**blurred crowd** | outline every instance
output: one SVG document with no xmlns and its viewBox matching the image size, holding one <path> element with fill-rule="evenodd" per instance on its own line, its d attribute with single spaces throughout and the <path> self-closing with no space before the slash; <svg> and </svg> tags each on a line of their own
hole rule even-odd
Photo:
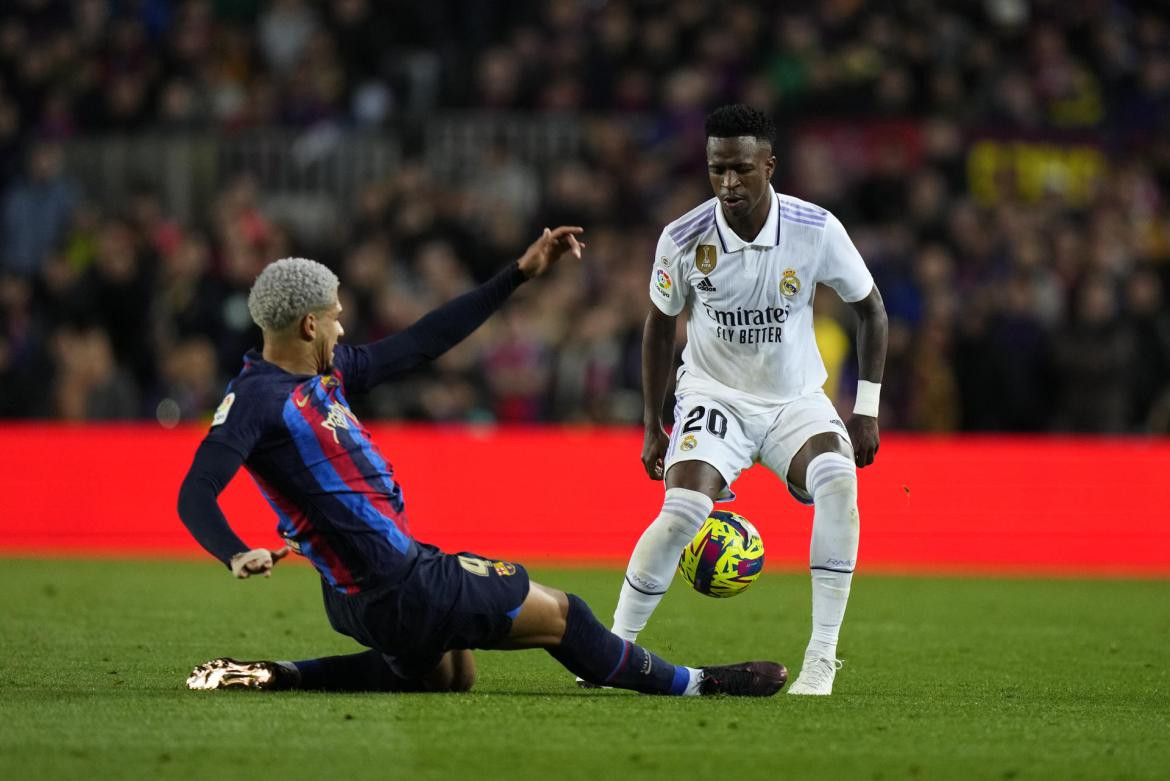
<svg viewBox="0 0 1170 781">
<path fill-rule="evenodd" d="M 494 320 L 433 365 L 374 393 L 358 414 L 416 420 L 637 422 L 641 419 L 640 342 L 655 241 L 663 225 L 710 196 L 704 166 L 703 117 L 715 105 L 741 100 L 769 112 L 779 124 L 777 187 L 835 211 L 874 272 L 890 313 L 891 339 L 883 393 L 883 427 L 910 430 L 1170 432 L 1170 27 L 1159 3 L 995 0 L 959 4 L 833 0 L 819 3 L 581 0 L 532 2 L 309 0 L 7 0 L 0 13 L 0 416 L 94 420 L 154 418 L 166 425 L 209 417 L 246 350 L 260 342 L 245 305 L 250 283 L 266 262 L 288 255 L 309 255 L 333 267 L 342 279 L 348 341 L 359 342 L 392 334 L 518 256 L 544 225 L 585 225 L 588 259 L 521 289 Z M 62 151 L 72 140 L 110 133 L 232 133 L 255 127 L 315 128 L 325 123 L 415 138 L 395 173 L 355 191 L 335 232 L 309 245 L 268 207 L 270 196 L 245 169 L 225 179 L 195 220 L 179 220 L 157 182 L 144 181 L 126 201 L 113 203 L 70 173 Z M 427 168 L 427 117 L 466 111 L 574 116 L 584 129 L 581 153 L 537 166 L 508 138 L 485 144 L 479 161 L 451 179 Z M 1027 141 L 1038 154 L 1068 145 L 1092 152 L 1024 187 L 1019 169 L 993 168 L 978 187 L 972 145 L 983 137 Z M 849 311 L 830 295 L 817 295 L 817 334 L 839 404 L 848 408 L 856 373 Z"/>
</svg>

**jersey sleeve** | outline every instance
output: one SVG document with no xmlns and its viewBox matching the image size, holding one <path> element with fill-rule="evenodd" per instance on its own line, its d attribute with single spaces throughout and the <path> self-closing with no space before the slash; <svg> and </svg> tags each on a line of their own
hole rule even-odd
<svg viewBox="0 0 1170 781">
<path fill-rule="evenodd" d="M 845 302 L 855 302 L 867 297 L 874 285 L 873 279 L 864 262 L 842 224 L 834 215 L 830 214 L 825 225 L 825 231 L 822 243 L 822 256 L 820 281 L 832 287 Z"/>
<path fill-rule="evenodd" d="M 649 297 L 656 307 L 668 316 L 677 316 L 686 304 L 688 292 L 688 283 L 683 272 L 680 250 L 665 230 L 660 237 L 656 250 L 649 286 Z"/>
<path fill-rule="evenodd" d="M 204 440 L 224 445 L 246 459 L 261 438 L 267 424 L 267 412 L 258 394 L 235 389 L 233 383 L 213 416 L 210 429 Z"/>
<path fill-rule="evenodd" d="M 229 568 L 232 557 L 249 549 L 230 527 L 216 499 L 238 470 L 244 459 L 232 448 L 227 448 L 205 440 L 198 449 L 192 464 L 180 488 L 178 503 L 178 512 L 183 523 L 200 544 Z"/>
<path fill-rule="evenodd" d="M 334 365 L 342 374 L 347 390 L 359 392 L 406 372 L 427 361 L 434 360 L 466 338 L 489 318 L 526 279 L 517 262 L 512 262 L 482 285 L 438 307 L 401 332 L 369 344 L 353 347 L 339 343 L 334 350 Z"/>
</svg>

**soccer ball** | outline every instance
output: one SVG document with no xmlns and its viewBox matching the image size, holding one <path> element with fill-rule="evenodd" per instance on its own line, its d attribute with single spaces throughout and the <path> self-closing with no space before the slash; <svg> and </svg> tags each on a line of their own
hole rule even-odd
<svg viewBox="0 0 1170 781">
<path fill-rule="evenodd" d="M 696 591 L 712 597 L 731 597 L 740 593 L 759 577 L 764 563 L 764 547 L 759 533 L 747 519 L 733 512 L 715 510 L 708 518 L 696 536 L 680 556 L 679 570 Z"/>
</svg>

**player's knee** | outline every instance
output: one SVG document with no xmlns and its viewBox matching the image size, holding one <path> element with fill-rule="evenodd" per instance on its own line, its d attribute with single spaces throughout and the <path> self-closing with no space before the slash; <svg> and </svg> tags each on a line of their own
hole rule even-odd
<svg viewBox="0 0 1170 781">
<path fill-rule="evenodd" d="M 566 632 L 568 623 L 567 617 L 568 613 L 568 606 L 563 606 L 555 612 L 550 614 L 545 624 L 547 636 L 551 639 L 555 639 L 558 643 Z"/>
<path fill-rule="evenodd" d="M 678 487 L 671 487 L 665 492 L 663 504 L 659 516 L 659 520 L 665 520 L 671 530 L 693 534 L 708 516 L 713 505 L 712 499 L 704 492 Z"/>
<path fill-rule="evenodd" d="M 642 553 L 655 552 L 661 548 L 677 548 L 681 550 L 698 531 L 709 514 L 713 504 L 711 499 L 705 493 L 676 487 L 667 489 L 663 504 L 657 517 L 647 528 L 634 552 L 633 568 L 637 568 L 637 560 Z"/>
<path fill-rule="evenodd" d="M 822 453 L 812 460 L 808 467 L 806 479 L 807 490 L 817 504 L 832 500 L 836 502 L 845 501 L 855 504 L 857 496 L 857 470 L 852 460 L 839 453 Z"/>
<path fill-rule="evenodd" d="M 456 692 L 466 692 L 471 691 L 477 679 L 477 673 L 473 665 L 470 669 L 457 669 L 450 683 L 449 691 Z"/>
<path fill-rule="evenodd" d="M 553 615 L 563 623 L 567 619 L 571 606 L 572 595 L 558 589 L 534 583 L 531 587 L 533 591 L 539 591 L 543 599 L 549 606 L 548 612 Z"/>
<path fill-rule="evenodd" d="M 561 591 L 532 582 L 520 613 L 514 621 L 509 639 L 523 647 L 552 647 L 558 644 L 565 634 L 572 596 Z"/>
<path fill-rule="evenodd" d="M 452 676 L 449 689 L 454 692 L 466 692 L 472 689 L 477 679 L 477 671 L 474 656 L 470 650 L 452 651 Z"/>
<path fill-rule="evenodd" d="M 463 692 L 470 691 L 476 680 L 476 670 L 470 650 L 457 650 L 447 652 L 436 668 L 423 679 L 423 688 L 427 691 L 444 693 L 449 692 Z"/>
<path fill-rule="evenodd" d="M 831 497 L 838 497 L 852 504 L 856 504 L 858 492 L 858 483 L 855 471 L 850 474 L 838 476 L 819 484 L 813 494 L 813 502 L 823 501 Z"/>
</svg>

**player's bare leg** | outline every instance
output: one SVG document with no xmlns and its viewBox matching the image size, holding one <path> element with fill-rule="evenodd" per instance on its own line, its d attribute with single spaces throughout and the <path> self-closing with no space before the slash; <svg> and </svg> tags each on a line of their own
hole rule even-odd
<svg viewBox="0 0 1170 781">
<path fill-rule="evenodd" d="M 569 610 L 568 595 L 559 590 L 543 586 L 535 582 L 530 582 L 529 592 L 512 624 L 509 634 L 497 648 L 504 650 L 510 650 L 554 647 L 560 642 L 564 634 Z"/>
<path fill-rule="evenodd" d="M 614 614 L 613 633 L 632 642 L 644 628 L 672 581 L 679 557 L 711 512 L 714 499 L 727 487 L 723 477 L 715 467 L 703 461 L 689 460 L 675 463 L 666 474 L 666 492 L 660 513 L 643 533 L 631 556 Z"/>
<path fill-rule="evenodd" d="M 590 682 L 652 694 L 699 695 L 770 696 L 782 688 L 787 679 L 787 670 L 775 662 L 749 662 L 733 665 L 695 668 L 673 665 L 641 647 L 610 632 L 598 621 L 584 601 L 578 597 L 532 582 L 529 592 L 507 638 L 497 647 L 501 649 L 544 648 L 568 669 Z"/>
<path fill-rule="evenodd" d="M 859 517 L 857 505 L 857 479 L 852 450 L 838 434 L 822 433 L 810 437 L 793 458 L 788 469 L 788 482 L 812 496 L 815 508 L 810 553 L 812 592 L 812 635 L 804 657 L 801 674 L 789 690 L 790 694 L 827 695 L 831 693 L 836 670 L 842 665 L 836 658 L 836 646 L 849 595 L 859 540 Z"/>
</svg>

